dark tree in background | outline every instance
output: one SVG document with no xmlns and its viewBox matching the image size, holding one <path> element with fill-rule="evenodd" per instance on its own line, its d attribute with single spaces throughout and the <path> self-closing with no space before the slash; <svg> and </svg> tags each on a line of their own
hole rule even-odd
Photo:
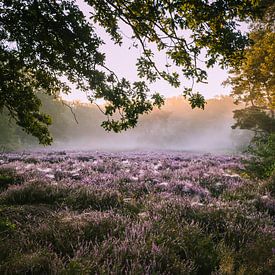
<svg viewBox="0 0 275 275">
<path fill-rule="evenodd" d="M 254 43 L 245 50 L 245 58 L 240 65 L 230 71 L 231 75 L 225 83 L 231 85 L 233 89 L 231 94 L 235 100 L 235 103 L 244 103 L 246 108 L 233 111 L 236 122 L 233 128 L 237 128 L 250 130 L 254 132 L 254 138 L 253 138 L 248 151 L 253 155 L 252 161 L 249 161 L 247 167 L 253 176 L 264 178 L 270 176 L 275 169 L 275 76 L 275 34 L 274 29 L 275 7 L 274 5 L 267 10 L 264 18 L 259 22 L 257 22 L 251 26 L 250 37 Z"/>
<path fill-rule="evenodd" d="M 0 78 L 0 110 L 6 112 L 27 132 L 38 138 L 41 144 L 50 144 L 52 140 L 48 128 L 52 118 L 40 111 L 41 103 L 37 95 L 43 93 L 57 97 L 63 92 L 70 93 L 69 82 L 75 84 L 77 88 L 87 93 L 90 101 L 101 98 L 108 102 L 103 111 L 108 119 L 101 124 L 107 130 L 121 131 L 136 125 L 139 115 L 150 112 L 154 106 L 160 107 L 163 103 L 163 98 L 157 93 L 151 95 L 145 82 L 153 82 L 161 78 L 166 80 L 173 86 L 180 87 L 179 74 L 168 69 L 173 64 L 180 68 L 183 76 L 197 82 L 204 82 L 207 78 L 206 72 L 197 66 L 199 58 L 203 58 L 206 65 L 210 67 L 217 63 L 222 67 L 238 65 L 243 56 L 243 51 L 250 41 L 236 29 L 237 21 L 248 21 L 260 18 L 272 1 L 215 0 L 171 1 L 164 0 L 156 1 L 128 1 L 90 0 L 84 1 L 93 8 L 88 21 L 74 0 L 5 0 L 0 2 Z M 97 34 L 94 24 L 102 25 L 117 45 L 122 43 L 119 25 L 121 21 L 131 27 L 133 34 L 133 45 L 141 47 L 143 53 L 137 61 L 138 74 L 141 80 L 132 84 L 124 78 L 120 79 L 105 66 L 105 56 L 98 49 L 103 42 Z M 204 107 L 205 102 L 202 95 L 193 91 L 191 87 L 182 87 L 183 93 L 188 99 L 192 107 Z M 155 64 L 154 53 L 150 50 L 149 43 L 154 43 L 167 57 L 168 62 L 164 68 L 160 68 Z M 119 120 L 112 117 L 116 113 L 120 114 Z M 201 56 L 202 49 L 206 49 L 206 56 Z M 67 82 L 62 81 L 66 76 Z"/>
</svg>

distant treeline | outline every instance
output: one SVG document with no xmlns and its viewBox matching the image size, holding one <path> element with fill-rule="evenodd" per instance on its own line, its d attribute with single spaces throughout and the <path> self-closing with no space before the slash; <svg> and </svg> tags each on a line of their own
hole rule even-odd
<svg viewBox="0 0 275 275">
<path fill-rule="evenodd" d="M 106 119 L 96 106 L 91 104 L 84 104 L 79 102 L 69 103 L 64 104 L 61 100 L 57 100 L 43 94 L 41 98 L 43 105 L 43 111 L 51 116 L 53 121 L 50 130 L 54 139 L 54 144 L 51 146 L 55 149 L 91 149 L 114 150 L 155 149 L 190 150 L 203 150 L 207 151 L 224 150 L 234 150 L 242 148 L 250 140 L 250 135 L 248 131 L 234 130 L 230 127 L 234 123 L 232 110 L 237 108 L 230 97 L 226 96 L 208 100 L 205 110 L 197 109 L 192 110 L 187 102 L 181 97 L 168 98 L 164 107 L 160 110 L 156 109 L 151 114 L 142 116 L 137 127 L 122 133 L 117 134 L 112 132 L 107 132 L 99 125 Z M 25 149 L 32 148 L 42 148 L 33 137 L 27 134 L 4 114 L 0 116 L 0 145 L 3 150 Z M 72 109 L 66 106 L 70 104 Z"/>
</svg>

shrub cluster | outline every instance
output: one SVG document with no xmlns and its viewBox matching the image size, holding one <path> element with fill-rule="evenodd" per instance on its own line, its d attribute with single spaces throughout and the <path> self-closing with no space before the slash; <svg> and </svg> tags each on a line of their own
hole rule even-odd
<svg viewBox="0 0 275 275">
<path fill-rule="evenodd" d="M 158 162 L 141 155 L 124 163 L 133 170 L 138 163 L 137 158 L 144 163 L 140 178 L 124 174 L 119 171 L 109 178 L 105 175 L 106 171 L 99 172 L 91 167 L 102 166 L 102 162 L 95 163 L 92 157 L 93 165 L 89 166 L 89 160 L 83 158 L 90 170 L 83 170 L 81 174 L 104 175 L 107 182 L 102 183 L 100 178 L 94 182 L 80 184 L 77 179 L 72 179 L 69 172 L 64 172 L 64 177 L 58 183 L 52 179 L 46 181 L 43 173 L 34 174 L 32 180 L 24 174 L 19 177 L 20 170 L 3 170 L 10 178 L 9 184 L 0 192 L 0 274 L 273 274 L 275 268 L 274 213 L 274 184 L 270 180 L 259 184 L 242 180 L 234 174 L 227 174 L 232 165 L 232 160 L 225 157 L 220 158 L 220 164 L 227 172 L 223 174 L 210 175 L 201 170 L 186 174 L 180 171 L 194 166 L 199 167 L 200 160 L 193 158 L 189 167 L 183 157 L 178 159 L 177 166 L 171 162 L 170 168 L 163 169 Z M 159 167 L 156 174 L 151 171 L 143 172 L 153 164 Z M 185 177 L 185 182 L 189 174 L 188 181 L 184 186 L 178 177 Z M 224 189 L 218 192 L 213 188 L 222 184 Z M 42 171 L 53 172 L 50 168 L 38 168 Z M 171 171 L 171 178 L 167 179 L 167 172 Z M 57 167 L 61 167 L 65 163 L 60 162 Z M 108 155 L 103 157 L 103 162 L 107 160 Z M 211 162 L 210 156 L 203 156 Z M 114 157 L 114 167 L 118 164 Z M 30 165 L 42 165 L 38 162 Z M 177 176 L 178 181 L 171 182 Z M 16 181 L 17 177 L 25 180 Z"/>
</svg>

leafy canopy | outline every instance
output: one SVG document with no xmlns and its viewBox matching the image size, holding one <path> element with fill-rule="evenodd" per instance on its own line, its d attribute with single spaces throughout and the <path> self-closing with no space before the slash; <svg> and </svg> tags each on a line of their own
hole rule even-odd
<svg viewBox="0 0 275 275">
<path fill-rule="evenodd" d="M 225 83 L 232 85 L 232 95 L 236 103 L 245 103 L 245 108 L 234 111 L 234 116 L 236 123 L 231 127 L 251 130 L 255 133 L 247 152 L 252 155 L 252 159 L 247 162 L 247 170 L 253 177 L 264 178 L 271 176 L 275 169 L 275 118 L 274 114 L 275 110 L 275 66 L 274 62 L 275 58 L 275 47 L 274 43 L 275 39 L 274 24 L 274 5 L 268 9 L 264 19 L 254 24 L 249 37 L 253 40 L 253 44 L 245 50 L 245 58 L 241 65 L 231 70 L 231 75 Z"/>
<path fill-rule="evenodd" d="M 245 103 L 246 109 L 236 110 L 234 114 L 236 121 L 234 128 L 239 127 L 243 129 L 247 129 L 252 130 L 262 135 L 266 134 L 270 134 L 275 131 L 274 110 L 275 112 L 275 62 L 275 49 L 274 45 L 275 37 L 274 26 L 273 22 L 274 16 L 274 6 L 269 9 L 264 19 L 253 25 L 250 33 L 250 37 L 253 42 L 253 44 L 245 50 L 245 57 L 242 63 L 238 66 L 230 70 L 231 75 L 224 84 L 229 84 L 232 86 L 232 90 L 231 94 L 235 100 L 235 103 Z"/>
<path fill-rule="evenodd" d="M 69 93 L 71 89 L 67 82 L 75 84 L 77 88 L 87 93 L 91 102 L 102 97 L 107 103 L 103 111 L 107 118 L 101 125 L 107 130 L 121 131 L 136 125 L 139 115 L 150 112 L 154 106 L 160 107 L 164 102 L 159 93 L 151 94 L 146 83 L 163 78 L 176 88 L 180 86 L 179 73 L 168 70 L 172 64 L 180 67 L 183 76 L 196 82 L 206 81 L 207 73 L 197 65 L 203 49 L 206 49 L 205 64 L 210 67 L 217 63 L 222 66 L 235 65 L 241 60 L 243 51 L 249 40 L 236 29 L 237 21 L 253 20 L 261 15 L 271 1 L 260 1 L 222 0 L 210 1 L 206 0 L 178 1 L 158 0 L 160 1 L 90 0 L 85 1 L 92 9 L 89 21 L 74 0 L 5 0 L 0 3 L 0 107 L 1 112 L 6 109 L 11 117 L 27 132 L 38 138 L 41 143 L 46 145 L 53 142 L 48 129 L 52 118 L 40 111 L 41 102 L 36 95 L 41 92 L 58 97 L 61 92 Z M 123 42 L 120 30 L 121 21 L 131 27 L 133 34 L 133 44 L 142 48 L 142 54 L 137 61 L 138 74 L 140 81 L 131 83 L 124 78 L 120 79 L 105 66 L 105 55 L 98 49 L 103 42 L 96 32 L 95 24 L 102 25 L 118 45 Z M 193 91 L 192 87 L 183 87 L 183 93 L 189 100 L 192 107 L 204 107 L 205 102 L 203 96 Z M 164 69 L 156 65 L 153 53 L 148 46 L 153 42 L 167 57 L 167 63 Z M 67 78 L 68 82 L 62 81 L 63 77 Z M 120 114 L 118 119 L 115 115 Z"/>
</svg>

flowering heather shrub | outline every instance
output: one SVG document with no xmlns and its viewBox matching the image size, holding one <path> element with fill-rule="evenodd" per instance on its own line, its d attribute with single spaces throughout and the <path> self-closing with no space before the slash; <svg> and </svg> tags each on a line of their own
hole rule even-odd
<svg viewBox="0 0 275 275">
<path fill-rule="evenodd" d="M 159 153 L 155 152 L 115 153 L 93 152 L 25 152 L 21 154 L 0 154 L 0 182 L 3 183 L 0 192 L 0 274 L 272 274 L 275 269 L 274 186 L 272 179 L 264 182 L 253 182 L 236 173 L 242 168 L 240 156 L 217 156 L 171 152 Z"/>
<path fill-rule="evenodd" d="M 33 181 L 20 186 L 13 186 L 1 194 L 0 200 L 1 204 L 9 205 L 13 205 L 38 204 L 50 204 L 54 205 L 62 202 L 63 199 L 67 196 L 69 192 L 69 188 L 61 186 L 56 186 L 50 185 L 46 183 Z"/>
<path fill-rule="evenodd" d="M 14 185 L 20 184 L 23 182 L 23 178 L 17 175 L 13 169 L 7 168 L 1 168 L 0 166 L 0 191 L 2 191 L 8 188 L 9 186 Z"/>
<path fill-rule="evenodd" d="M 60 270 L 62 266 L 62 262 L 57 255 L 48 251 L 43 249 L 39 250 L 37 249 L 34 253 L 30 252 L 25 254 L 18 253 L 16 256 L 15 254 L 13 259 L 8 259 L 5 263 L 0 266 L 0 272 L 4 274 L 55 274 L 56 270 Z"/>
<path fill-rule="evenodd" d="M 104 190 L 96 188 L 91 186 L 80 187 L 71 189 L 69 194 L 63 203 L 70 208 L 77 210 L 83 210 L 89 208 L 96 210 L 100 210 L 104 211 L 109 209 L 121 207 L 123 201 L 120 195 L 117 191 L 106 189 Z"/>
</svg>

